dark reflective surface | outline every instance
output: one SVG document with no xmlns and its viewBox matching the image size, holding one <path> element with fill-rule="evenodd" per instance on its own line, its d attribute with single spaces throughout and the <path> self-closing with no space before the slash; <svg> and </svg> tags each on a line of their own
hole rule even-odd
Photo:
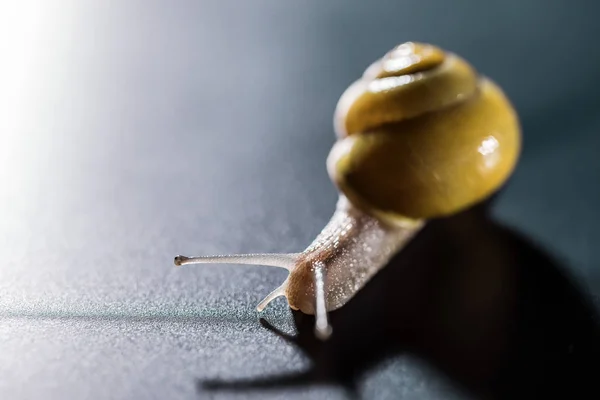
<svg viewBox="0 0 600 400">
<path fill-rule="evenodd" d="M 298 313 L 294 314 L 299 333 L 295 336 L 279 333 L 309 356 L 314 364 L 309 370 L 298 374 L 238 381 L 201 381 L 203 389 L 242 391 L 328 383 L 339 383 L 358 396 L 357 385 L 363 374 L 383 359 L 405 353 L 424 359 L 450 378 L 463 391 L 478 398 L 494 399 L 566 397 L 594 397 L 600 394 L 596 379 L 600 366 L 600 325 L 589 296 L 564 273 L 564 268 L 529 240 L 486 216 L 483 211 L 474 209 L 451 218 L 433 222 L 360 293 L 346 307 L 330 314 L 335 335 L 324 344 L 313 336 L 314 318 Z M 263 324 L 276 333 L 276 328 L 263 319 Z"/>
<path fill-rule="evenodd" d="M 257 1 L 87 2 L 41 1 L 3 2 L 0 6 L 0 387 L 0 398 L 189 399 L 201 398 L 340 399 L 348 395 L 340 380 L 365 399 L 438 399 L 465 398 L 454 386 L 476 393 L 512 393 L 522 381 L 525 395 L 536 387 L 559 393 L 572 381 L 574 391 L 586 384 L 588 353 L 592 358 L 589 309 L 564 277 L 570 275 L 596 300 L 600 292 L 599 242 L 600 198 L 598 91 L 600 52 L 593 51 L 600 32 L 596 2 L 506 0 L 501 2 L 424 0 L 390 1 Z M 259 315 L 253 310 L 258 302 L 285 279 L 285 272 L 266 268 L 229 266 L 175 269 L 173 255 L 242 252 L 300 251 L 312 240 L 332 214 L 337 194 L 326 174 L 325 160 L 333 141 L 332 112 L 341 93 L 373 60 L 405 40 L 428 41 L 461 54 L 504 88 L 518 109 L 524 127 L 524 153 L 514 177 L 493 208 L 493 217 L 519 235 L 472 216 L 435 224 L 349 306 L 333 315 L 338 333 L 326 346 L 312 342 L 310 318 L 297 319 L 281 300 Z M 209 390 L 204 384 L 263 380 L 270 390 Z M 299 329 L 298 345 L 292 345 L 261 325 L 260 316 L 291 335 Z M 300 385 L 284 386 L 269 377 L 284 374 L 293 377 L 310 370 Z M 529 246 L 529 241 L 540 244 L 544 251 Z"/>
</svg>

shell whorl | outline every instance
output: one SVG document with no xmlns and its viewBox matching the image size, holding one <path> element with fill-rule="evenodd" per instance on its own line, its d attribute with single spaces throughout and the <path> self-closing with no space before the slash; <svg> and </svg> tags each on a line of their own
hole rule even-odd
<svg viewBox="0 0 600 400">
<path fill-rule="evenodd" d="M 505 182 L 515 166 L 520 148 L 520 132 L 517 117 L 512 106 L 499 87 L 487 78 L 482 76 L 467 62 L 457 55 L 427 44 L 409 42 L 397 46 L 367 68 L 362 77 L 353 83 L 342 95 L 335 110 L 334 127 L 338 140 L 330 153 L 327 163 L 330 176 L 339 189 L 356 205 L 372 213 L 394 221 L 411 221 L 447 215 L 461 210 L 481 200 L 495 191 Z"/>
<path fill-rule="evenodd" d="M 476 91 L 478 83 L 476 73 L 465 61 L 453 54 L 447 54 L 438 48 L 430 45 L 416 44 L 411 42 L 399 45 L 368 67 L 361 78 L 353 83 L 342 95 L 336 108 L 334 122 L 337 136 L 341 138 L 349 135 L 366 132 L 386 124 L 396 122 L 441 109 L 470 96 Z"/>
</svg>

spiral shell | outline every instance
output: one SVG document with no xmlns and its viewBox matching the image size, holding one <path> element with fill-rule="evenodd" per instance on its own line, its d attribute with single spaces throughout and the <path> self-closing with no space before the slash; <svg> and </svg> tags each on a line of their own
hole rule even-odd
<svg viewBox="0 0 600 400">
<path fill-rule="evenodd" d="M 482 200 L 499 189 L 512 173 L 519 155 L 521 143 L 518 117 L 510 102 L 500 88 L 488 78 L 481 76 L 462 58 L 431 45 L 409 42 L 396 47 L 366 69 L 362 77 L 351 85 L 340 98 L 335 112 L 334 123 L 337 140 L 331 151 L 327 161 L 329 175 L 341 192 L 358 207 L 393 221 L 410 221 L 440 217 L 458 212 Z"/>
</svg>

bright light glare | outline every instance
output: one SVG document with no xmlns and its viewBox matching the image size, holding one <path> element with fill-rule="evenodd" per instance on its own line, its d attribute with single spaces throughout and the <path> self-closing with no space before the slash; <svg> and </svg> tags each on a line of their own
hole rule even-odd
<svg viewBox="0 0 600 400">
<path fill-rule="evenodd" d="M 40 70 L 44 68 L 43 63 L 46 49 L 44 43 L 49 33 L 47 29 L 47 13 L 51 8 L 51 2 L 30 0 L 8 1 L 0 2 L 0 144 L 0 195 L 9 190 L 16 190 L 15 184 L 19 183 L 27 172 L 27 165 L 20 160 L 26 159 L 27 149 L 32 143 L 32 136 L 28 130 L 36 117 L 36 110 L 42 97 L 40 91 L 41 77 Z"/>
<path fill-rule="evenodd" d="M 24 110 L 29 104 L 29 100 L 33 94 L 32 89 L 35 77 L 36 60 L 44 49 L 40 46 L 42 39 L 41 34 L 43 30 L 44 18 L 44 9 L 43 2 L 21 1 L 8 1 L 0 3 L 0 86 L 2 90 L 0 97 L 0 107 L 3 116 L 0 120 L 2 131 L 2 138 L 6 139 L 6 135 L 15 136 L 24 115 Z"/>
<path fill-rule="evenodd" d="M 481 144 L 478 149 L 479 153 L 484 156 L 484 163 L 486 168 L 492 168 L 497 162 L 499 158 L 497 150 L 499 147 L 499 143 L 497 139 L 493 136 L 489 136 L 483 140 Z"/>
</svg>

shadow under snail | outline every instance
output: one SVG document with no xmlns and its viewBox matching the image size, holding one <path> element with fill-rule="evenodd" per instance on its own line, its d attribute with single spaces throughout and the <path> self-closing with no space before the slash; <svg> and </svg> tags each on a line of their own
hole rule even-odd
<svg viewBox="0 0 600 400">
<path fill-rule="evenodd" d="M 290 308 L 315 316 L 315 334 L 323 340 L 332 333 L 327 313 L 343 306 L 421 230 L 428 220 L 452 215 L 479 203 L 499 190 L 513 172 L 519 156 L 521 145 L 520 125 L 515 110 L 501 89 L 490 79 L 481 75 L 460 56 L 426 43 L 407 42 L 397 46 L 367 68 L 362 77 L 349 86 L 339 99 L 334 116 L 334 128 L 337 140 L 330 152 L 326 164 L 328 174 L 340 193 L 336 209 L 330 221 L 312 243 L 303 252 L 290 254 L 247 254 L 192 257 L 176 256 L 175 265 L 207 263 L 229 263 L 280 267 L 289 270 L 288 279 L 260 302 L 257 309 L 260 313 L 274 298 L 285 296 Z"/>
</svg>

